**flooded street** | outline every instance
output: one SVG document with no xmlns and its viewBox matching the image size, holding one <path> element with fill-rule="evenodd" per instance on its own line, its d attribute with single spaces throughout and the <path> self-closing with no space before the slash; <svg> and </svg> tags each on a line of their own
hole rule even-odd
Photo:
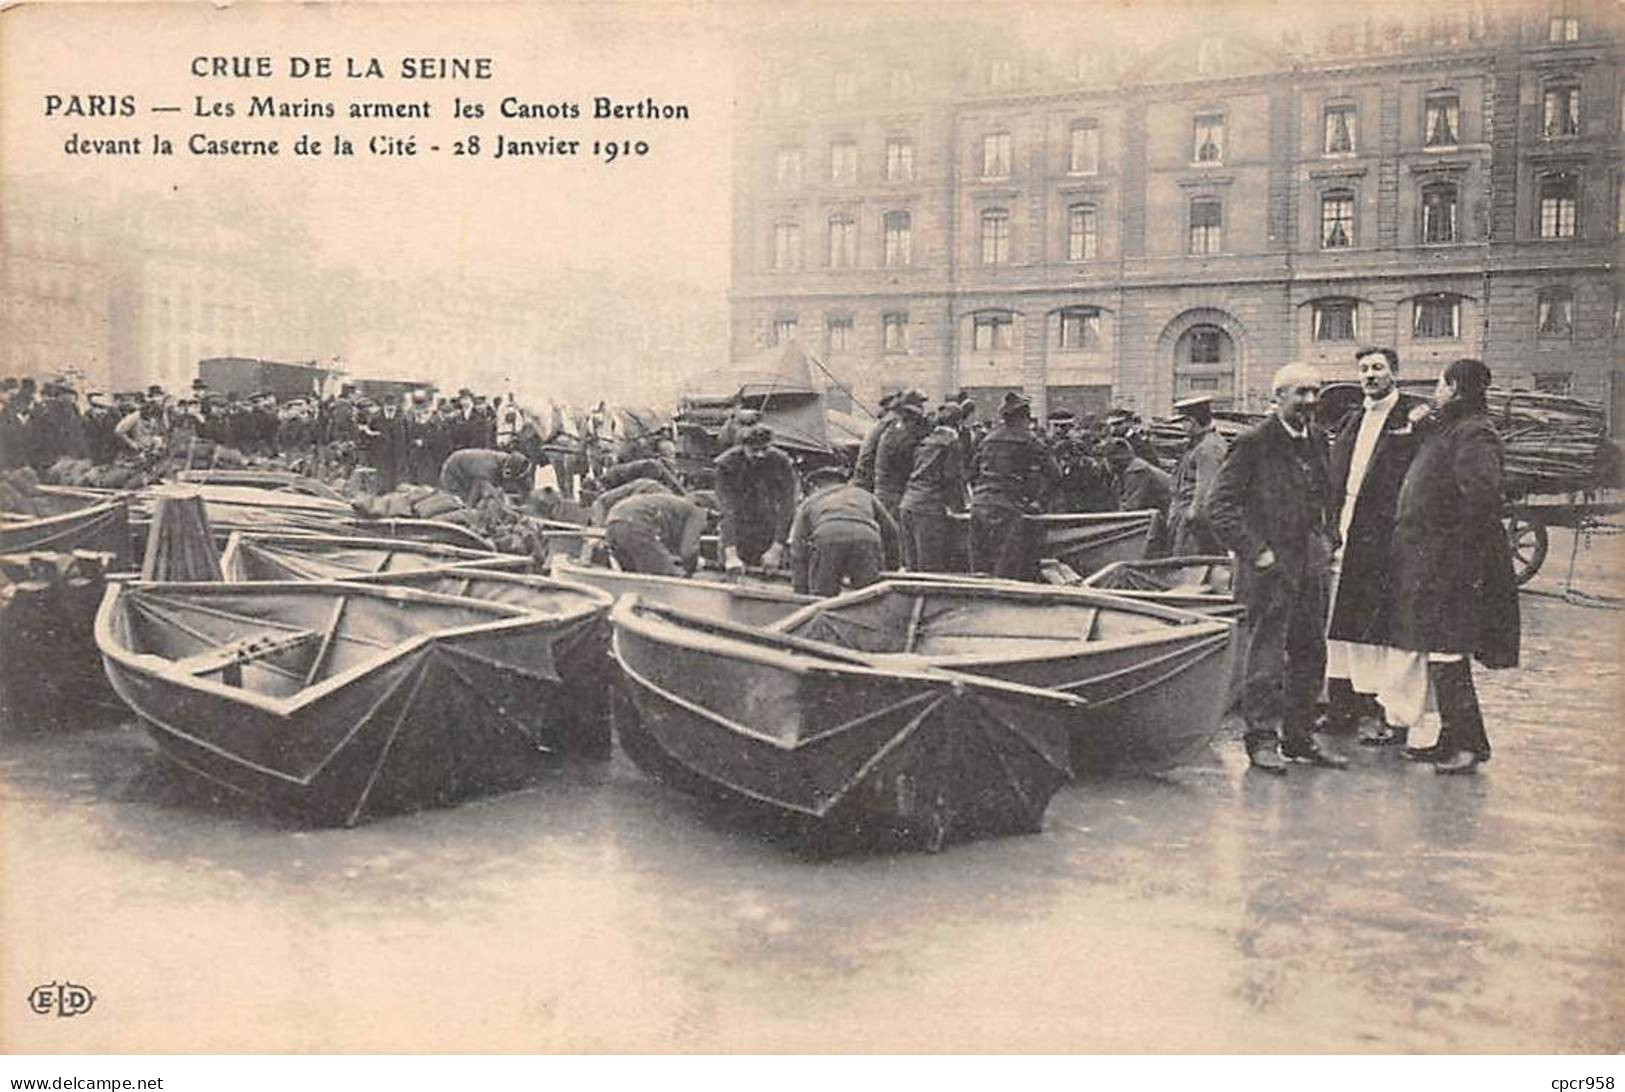
<svg viewBox="0 0 1625 1092">
<path fill-rule="evenodd" d="M 1477 777 L 1443 778 L 1392 753 L 1330 741 L 1355 761 L 1349 772 L 1295 768 L 1284 780 L 1248 773 L 1240 744 L 1222 740 L 1204 762 L 1160 777 L 1123 777 L 1068 786 L 1052 802 L 1043 834 L 961 845 L 943 853 L 814 860 L 752 837 L 725 814 L 651 782 L 625 759 L 564 770 L 528 790 L 345 830 L 297 831 L 239 803 L 212 800 L 160 760 L 141 730 L 126 722 L 55 736 L 9 733 L 1 743 L 0 1042 L 17 1052 L 591 1051 L 1615 1052 L 1625 1048 L 1618 984 L 1625 969 L 1619 658 L 1622 614 L 1525 594 L 1523 670 L 1476 673 L 1496 758 Z M 72 1021 L 31 1016 L 22 999 L 33 984 L 57 979 L 95 991 L 95 1011 Z M 1577 584 L 1589 592 L 1625 593 L 1625 541 L 1600 539 L 1581 558 Z M 1559 531 L 1537 591 L 1560 590 L 1571 539 Z"/>
</svg>

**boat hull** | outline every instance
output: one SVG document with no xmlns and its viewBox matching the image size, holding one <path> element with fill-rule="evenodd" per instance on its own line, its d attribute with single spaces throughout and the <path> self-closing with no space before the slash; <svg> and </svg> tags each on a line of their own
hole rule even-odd
<svg viewBox="0 0 1625 1092">
<path fill-rule="evenodd" d="M 120 569 L 130 563 L 133 555 L 128 499 L 42 486 L 40 496 L 63 510 L 53 515 L 0 525 L 0 555 L 45 551 L 68 553 L 79 550 L 113 554 Z"/>
<path fill-rule="evenodd" d="M 1039 830 L 1050 797 L 1068 779 L 1066 730 L 1059 696 L 993 685 L 944 673 L 875 669 L 856 660 L 807 653 L 783 640 L 683 614 L 640 607 L 628 598 L 613 611 L 615 656 L 624 673 L 623 712 L 615 722 L 625 750 L 645 772 L 693 793 L 747 804 L 834 847 L 917 846 L 932 848 L 971 838 Z"/>
<path fill-rule="evenodd" d="M 549 568 L 553 577 L 598 588 L 616 598 L 635 593 L 643 602 L 672 607 L 704 617 L 732 622 L 747 626 L 768 626 L 816 600 L 813 596 L 796 594 L 785 587 L 747 582 L 735 583 L 631 573 L 577 564 L 567 559 L 555 558 Z"/>
<path fill-rule="evenodd" d="M 1072 767 L 1082 775 L 1123 769 L 1157 770 L 1175 766 L 1197 755 L 1220 730 L 1235 653 L 1236 627 L 1228 621 L 1118 598 L 1104 592 L 1039 587 L 1007 581 L 907 576 L 820 603 L 782 621 L 775 629 L 812 641 L 877 653 L 906 654 L 943 669 L 1076 695 L 1088 703 L 1070 713 Z M 1104 640 L 1089 636 L 1096 629 L 1108 630 Z"/>
<path fill-rule="evenodd" d="M 372 539 L 330 535 L 232 533 L 221 555 L 221 567 L 227 582 L 298 580 L 353 580 L 453 565 L 524 572 L 531 564 L 529 557 L 494 553 L 444 545 L 387 538 Z"/>
<path fill-rule="evenodd" d="M 517 608 L 397 588 L 341 584 L 151 585 L 110 584 L 97 617 L 96 634 L 108 678 L 168 758 L 208 781 L 267 803 L 306 824 L 347 826 L 381 815 L 449 804 L 476 794 L 523 785 L 569 749 L 572 713 L 565 705 L 558 626 Z M 299 649 L 195 668 L 239 637 L 284 643 L 312 633 Z M 343 669 L 315 684 L 299 685 L 300 655 L 332 656 Z M 327 653 L 340 618 L 357 638 L 354 648 Z"/>
</svg>

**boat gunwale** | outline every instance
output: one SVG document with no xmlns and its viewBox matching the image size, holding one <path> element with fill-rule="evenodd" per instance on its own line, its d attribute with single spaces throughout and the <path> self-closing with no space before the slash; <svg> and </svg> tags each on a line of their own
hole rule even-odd
<svg viewBox="0 0 1625 1092">
<path fill-rule="evenodd" d="M 554 557 L 549 564 L 549 574 L 556 579 L 571 580 L 575 572 L 604 573 L 611 578 L 653 582 L 656 586 L 692 588 L 722 591 L 739 598 L 782 604 L 791 603 L 799 604 L 798 611 L 819 601 L 814 597 L 769 586 L 736 584 L 719 581 L 606 569 L 580 564 L 565 557 Z M 619 595 L 636 595 L 636 591 L 624 591 Z M 610 593 L 613 599 L 620 596 Z M 585 578 L 580 583 L 589 583 Z"/>
<path fill-rule="evenodd" d="M 910 679 L 941 686 L 985 688 L 1031 698 L 1045 698 L 1083 709 L 1092 704 L 1086 699 L 1049 688 L 954 671 L 914 654 L 863 654 L 795 636 L 707 617 L 664 605 L 642 601 L 633 592 L 619 597 L 609 615 L 617 636 L 623 627 L 650 642 L 672 644 L 691 650 L 760 664 L 801 676 L 828 674 Z M 673 634 L 671 640 L 654 633 L 642 614 L 676 616 L 676 622 L 663 618 L 664 628 Z M 719 634 L 693 632 L 688 625 L 725 631 Z"/>
<path fill-rule="evenodd" d="M 862 653 L 874 657 L 916 657 L 949 671 L 972 667 L 1014 666 L 1075 656 L 1081 653 L 1102 654 L 1130 648 L 1153 648 L 1167 644 L 1196 644 L 1221 636 L 1230 639 L 1237 621 L 1153 602 L 1142 602 L 1114 595 L 1105 590 L 1028 584 L 1012 581 L 974 583 L 964 580 L 917 578 L 905 574 L 830 598 L 817 600 L 766 627 L 768 632 L 783 636 L 800 637 L 788 630 L 817 616 L 834 605 L 845 606 L 878 598 L 898 589 L 921 589 L 961 598 L 981 590 L 1041 599 L 1067 599 L 1099 609 L 1123 609 L 1128 613 L 1176 623 L 1163 629 L 1102 640 L 1057 641 L 1054 649 L 1027 653 L 971 652 L 938 654 L 914 652 Z M 808 641 L 820 643 L 818 638 L 804 637 Z"/>
<path fill-rule="evenodd" d="M 293 531 L 258 531 L 235 528 L 230 531 L 220 559 L 223 572 L 233 563 L 241 545 L 307 544 L 313 542 L 338 548 L 382 549 L 396 551 L 425 547 L 432 548 L 423 552 L 438 555 L 441 550 L 468 556 L 460 561 L 449 561 L 442 567 L 520 564 L 528 560 L 525 555 L 497 553 L 437 542 L 381 537 L 348 536 L 321 532 L 304 534 Z M 226 577 L 228 583 L 271 583 L 267 581 L 237 581 Z M 354 578 L 347 576 L 330 578 L 348 580 Z M 388 575 L 356 573 L 357 577 L 372 575 Z"/>
<path fill-rule="evenodd" d="M 351 685 L 438 640 L 496 633 L 534 626 L 581 620 L 540 615 L 508 604 L 376 583 L 296 581 L 227 583 L 215 582 L 165 582 L 109 579 L 92 628 L 99 652 L 125 670 L 172 685 L 245 704 L 284 720 L 291 720 L 338 690 Z M 153 654 L 135 652 L 113 637 L 112 619 L 118 603 L 128 591 L 160 589 L 172 591 L 208 591 L 214 594 L 267 594 L 350 595 L 358 593 L 376 598 L 426 602 L 441 605 L 476 606 L 498 616 L 492 620 L 424 631 L 340 673 L 279 698 L 173 670 L 174 661 Z M 152 665 L 153 660 L 169 668 Z"/>
<path fill-rule="evenodd" d="M 72 521 L 99 519 L 122 507 L 128 515 L 130 497 L 126 494 L 102 495 L 98 494 L 84 496 L 86 503 L 81 507 L 52 515 L 27 518 L 7 525 L 2 529 L 7 533 L 46 529 L 58 524 L 66 524 Z M 57 493 L 44 493 L 44 495 L 73 498 L 78 491 Z M 42 492 L 49 487 L 41 487 Z"/>
</svg>

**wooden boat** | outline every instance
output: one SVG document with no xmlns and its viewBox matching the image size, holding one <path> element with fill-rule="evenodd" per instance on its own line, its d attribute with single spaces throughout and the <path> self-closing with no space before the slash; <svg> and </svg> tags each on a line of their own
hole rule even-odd
<svg viewBox="0 0 1625 1092">
<path fill-rule="evenodd" d="M 30 497 L 36 508 L 47 514 L 0 512 L 0 554 L 17 554 L 44 551 L 68 553 L 78 550 L 114 554 L 120 568 L 135 558 L 127 496 L 99 491 L 41 485 Z"/>
<path fill-rule="evenodd" d="M 916 660 L 894 663 L 626 597 L 611 612 L 614 654 L 624 674 L 628 716 L 617 714 L 616 727 L 626 752 L 649 774 L 697 794 L 747 802 L 779 819 L 791 819 L 806 832 L 866 846 L 895 840 L 932 847 L 983 835 L 1036 831 L 1052 795 L 1068 777 L 1067 718 L 1080 703 L 1064 695 L 933 669 Z"/>
<path fill-rule="evenodd" d="M 1144 558 L 1157 514 L 1153 509 L 1123 512 L 1089 513 L 1047 513 L 1024 516 L 1033 540 L 1033 556 L 1059 560 L 1081 573 L 1093 572 L 1109 563 Z M 952 517 L 956 531 L 955 549 L 958 556 L 969 560 L 970 516 L 962 513 Z"/>
<path fill-rule="evenodd" d="M 466 549 L 460 547 L 395 539 L 318 535 L 232 532 L 220 559 L 227 582 L 294 580 L 346 580 L 456 565 L 525 572 L 531 565 L 530 557 Z"/>
<path fill-rule="evenodd" d="M 263 468 L 243 469 L 228 469 L 215 468 L 183 470 L 176 475 L 177 480 L 184 483 L 241 486 L 281 493 L 291 493 L 348 503 L 341 492 L 324 482 L 295 472 Z"/>
<path fill-rule="evenodd" d="M 572 646 L 603 612 L 602 598 L 561 592 L 557 613 L 400 587 L 329 582 L 226 584 L 110 583 L 94 625 L 107 676 L 168 757 L 211 782 L 269 802 L 310 823 L 351 825 L 371 816 L 445 804 L 475 793 L 521 784 L 572 743 L 570 692 L 562 683 L 574 655 L 592 656 L 590 645 Z"/>
<path fill-rule="evenodd" d="M 770 627 L 772 631 L 863 654 L 906 655 L 944 669 L 1072 693 L 1089 702 L 1072 717 L 1074 769 L 1095 772 L 1128 766 L 1144 769 L 1168 768 L 1190 757 L 1209 742 L 1221 724 L 1233 654 L 1234 625 L 1228 621 L 1087 589 L 1058 588 L 996 579 L 901 577 L 810 605 Z"/>
<path fill-rule="evenodd" d="M 815 601 L 815 597 L 795 593 L 785 584 L 743 577 L 733 581 L 686 578 L 634 573 L 582 565 L 567 558 L 554 557 L 549 570 L 555 578 L 581 583 L 601 589 L 616 598 L 626 594 L 637 594 L 643 603 L 669 606 L 708 618 L 719 619 L 748 626 L 766 626 Z"/>
<path fill-rule="evenodd" d="M 1245 611 L 1236 601 L 1232 590 L 1230 558 L 1224 555 L 1192 555 L 1188 556 L 1145 560 L 1115 562 L 1082 579 L 1081 584 L 1118 595 L 1224 617 L 1240 617 Z"/>
<path fill-rule="evenodd" d="M 1138 560 L 1145 556 L 1157 514 L 1153 509 L 1123 512 L 1042 514 L 1025 517 L 1029 526 L 1033 527 L 1038 537 L 1037 556 L 1044 558 L 1054 558 L 1071 566 L 1080 573 L 1093 572 L 1113 562 Z"/>
<path fill-rule="evenodd" d="M 445 521 L 389 518 L 373 519 L 359 517 L 349 502 L 291 492 L 279 492 L 248 486 L 204 483 L 194 486 L 203 498 L 210 527 L 222 544 L 232 531 L 275 533 L 345 534 L 354 536 L 436 542 L 477 550 L 493 551 L 492 543 L 465 527 Z M 137 494 L 132 518 L 140 525 L 150 521 L 158 486 Z"/>
</svg>

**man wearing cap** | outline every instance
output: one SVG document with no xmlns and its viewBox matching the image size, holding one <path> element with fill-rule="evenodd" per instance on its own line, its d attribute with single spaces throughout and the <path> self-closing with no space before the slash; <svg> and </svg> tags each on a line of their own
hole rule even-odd
<svg viewBox="0 0 1625 1092">
<path fill-rule="evenodd" d="M 876 452 L 874 493 L 896 519 L 899 514 L 901 500 L 914 466 L 915 450 L 933 426 L 925 416 L 926 394 L 918 389 L 910 389 L 899 395 L 893 406 L 895 421 L 879 438 Z M 904 550 L 905 564 L 911 564 L 912 547 L 905 541 Z"/>
<path fill-rule="evenodd" d="M 1246 724 L 1244 739 L 1252 767 L 1272 773 L 1285 773 L 1288 759 L 1340 769 L 1347 759 L 1321 751 L 1312 734 L 1314 711 L 1325 671 L 1325 577 L 1336 530 L 1330 515 L 1330 486 L 1324 437 L 1312 421 L 1320 380 L 1312 367 L 1292 362 L 1275 373 L 1273 414 L 1238 437 L 1224 459 L 1209 505 L 1214 532 L 1234 554 L 1236 597 L 1247 609 L 1248 640 L 1239 705 Z"/>
<path fill-rule="evenodd" d="M 936 408 L 933 428 L 915 449 L 914 466 L 899 506 L 906 564 L 911 569 L 927 572 L 949 572 L 953 540 L 949 514 L 963 512 L 966 506 L 966 471 L 958 427 L 960 412 L 959 402 L 947 401 Z"/>
<path fill-rule="evenodd" d="M 733 573 L 751 564 L 779 568 L 796 508 L 797 485 L 795 465 L 783 451 L 772 445 L 772 432 L 766 425 L 756 425 L 747 430 L 739 443 L 716 458 L 716 495 L 722 514 L 720 533 L 725 569 Z"/>
<path fill-rule="evenodd" d="M 1365 399 L 1339 421 L 1330 457 L 1331 509 L 1337 516 L 1341 545 L 1332 560 L 1332 592 L 1327 647 L 1328 728 L 1361 731 L 1360 742 L 1367 745 L 1405 745 L 1411 727 L 1422 719 L 1427 693 L 1427 656 L 1389 646 L 1389 627 L 1394 601 L 1392 554 L 1400 489 L 1421 440 L 1419 425 L 1429 410 L 1426 400 L 1401 393 L 1395 384 L 1399 358 L 1393 349 L 1373 346 L 1358 349 L 1355 360 Z"/>
<path fill-rule="evenodd" d="M 877 582 L 882 567 L 895 568 L 899 561 L 899 531 L 895 520 L 876 496 L 848 482 L 843 470 L 826 466 L 808 474 L 809 494 L 796 510 L 790 534 L 791 567 L 794 590 L 801 594 L 836 595 L 845 587 L 858 588 Z"/>
<path fill-rule="evenodd" d="M 851 482 L 858 487 L 872 491 L 875 486 L 875 469 L 879 443 L 882 436 L 895 419 L 893 409 L 899 393 L 883 395 L 879 402 L 880 416 L 862 440 Z"/>
<path fill-rule="evenodd" d="M 671 494 L 655 483 L 640 478 L 630 486 L 651 485 L 660 491 L 629 495 L 612 504 L 605 519 L 605 539 L 616 561 L 623 571 L 680 577 L 691 574 L 696 566 L 707 515 L 704 509 L 686 498 Z"/>
<path fill-rule="evenodd" d="M 1196 396 L 1174 403 L 1175 414 L 1182 418 L 1190 441 L 1177 466 L 1173 478 L 1171 515 L 1171 552 L 1177 556 L 1220 554 L 1222 549 L 1209 524 L 1207 506 L 1227 449 L 1227 443 L 1214 430 L 1210 396 Z"/>
<path fill-rule="evenodd" d="M 521 488 L 528 494 L 531 463 L 522 453 L 481 448 L 467 448 L 454 452 L 448 456 L 440 471 L 439 488 L 464 500 L 465 504 L 474 505 L 493 490 L 499 495 L 505 483 Z"/>
<path fill-rule="evenodd" d="M 1042 512 L 1051 486 L 1059 475 L 1053 459 L 1033 431 L 1030 401 L 1013 391 L 1006 393 L 1000 405 L 1001 423 L 986 435 L 977 452 L 971 504 L 971 562 L 974 570 L 1012 579 L 1037 579 L 1037 559 L 1033 554 L 1024 515 Z"/>
<path fill-rule="evenodd" d="M 760 414 L 757 410 L 740 407 L 735 407 L 729 413 L 718 433 L 718 444 L 724 451 L 738 444 L 746 431 L 760 423 Z"/>
<path fill-rule="evenodd" d="M 119 418 L 104 392 L 88 392 L 87 397 L 87 406 L 84 416 L 84 427 L 88 459 L 99 465 L 111 464 L 116 458 L 119 445 L 114 433 Z"/>
</svg>

